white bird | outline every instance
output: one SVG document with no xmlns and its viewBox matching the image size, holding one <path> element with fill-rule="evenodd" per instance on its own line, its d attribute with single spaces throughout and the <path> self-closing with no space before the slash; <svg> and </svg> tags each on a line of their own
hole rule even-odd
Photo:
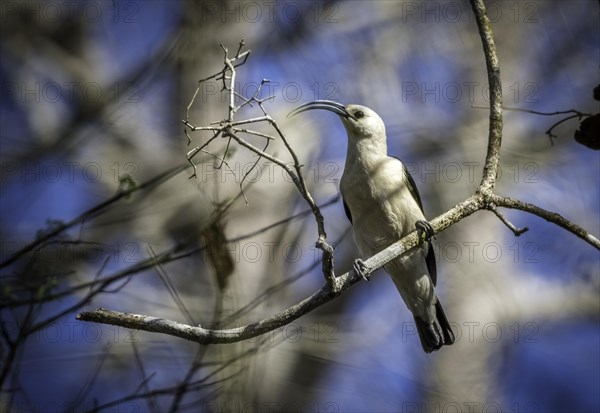
<svg viewBox="0 0 600 413">
<path fill-rule="evenodd" d="M 386 132 L 384 123 L 377 113 L 367 107 L 353 104 L 345 106 L 337 102 L 325 100 L 318 100 L 299 106 L 288 117 L 310 109 L 324 109 L 335 113 L 340 117 L 348 135 L 348 147 L 344 170 L 340 183 L 340 189 L 346 214 L 353 226 L 354 239 L 363 258 L 371 257 L 416 229 L 420 232 L 425 232 L 429 238 L 434 234 L 431 225 L 425 220 L 421 200 L 414 181 L 403 163 L 397 158 L 388 156 Z M 437 276 L 434 252 L 430 241 L 423 243 L 407 255 L 392 261 L 385 266 L 404 302 L 413 315 L 423 349 L 428 353 L 454 343 L 455 337 L 434 290 Z M 359 258 L 354 265 L 355 270 L 367 280 L 363 272 L 365 265 Z"/>
</svg>

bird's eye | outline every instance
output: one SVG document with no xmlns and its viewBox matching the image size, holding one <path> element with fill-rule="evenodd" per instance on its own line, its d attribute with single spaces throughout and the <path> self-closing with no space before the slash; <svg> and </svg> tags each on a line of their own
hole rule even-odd
<svg viewBox="0 0 600 413">
<path fill-rule="evenodd" d="M 363 111 L 357 111 L 354 113 L 354 117 L 358 119 L 363 118 L 365 115 Z"/>
</svg>

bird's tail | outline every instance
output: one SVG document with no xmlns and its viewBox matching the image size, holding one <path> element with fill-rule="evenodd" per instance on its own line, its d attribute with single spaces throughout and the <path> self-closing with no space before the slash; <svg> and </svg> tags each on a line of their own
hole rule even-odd
<svg viewBox="0 0 600 413">
<path fill-rule="evenodd" d="M 435 311 L 436 309 L 436 318 L 432 324 L 427 324 L 424 320 L 419 317 L 415 316 L 415 321 L 420 340 L 423 348 L 426 353 L 438 350 L 444 345 L 452 345 L 455 341 L 455 337 L 447 318 L 438 299 L 436 297 Z"/>
</svg>

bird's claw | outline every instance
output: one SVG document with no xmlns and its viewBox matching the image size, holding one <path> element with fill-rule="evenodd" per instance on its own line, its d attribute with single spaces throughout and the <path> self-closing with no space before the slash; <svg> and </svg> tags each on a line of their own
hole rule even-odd
<svg viewBox="0 0 600 413">
<path fill-rule="evenodd" d="M 435 232 L 431 224 L 428 222 L 424 220 L 418 220 L 415 224 L 416 229 L 419 235 L 419 238 L 426 240 L 428 240 L 434 237 Z"/>
<path fill-rule="evenodd" d="M 370 274 L 368 266 L 360 259 L 356 259 L 353 264 L 353 267 L 356 273 L 362 278 L 366 281 L 370 281 Z"/>
</svg>

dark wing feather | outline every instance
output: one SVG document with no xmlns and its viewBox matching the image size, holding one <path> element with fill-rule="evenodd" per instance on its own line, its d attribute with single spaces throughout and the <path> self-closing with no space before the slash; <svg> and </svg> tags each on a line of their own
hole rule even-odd
<svg viewBox="0 0 600 413">
<path fill-rule="evenodd" d="M 395 157 L 394 158 L 399 160 L 402 163 L 404 174 L 407 180 L 408 188 L 411 194 L 416 201 L 417 201 L 418 205 L 422 212 L 424 212 L 421 199 L 415 182 L 405 165 L 399 158 Z"/>
<path fill-rule="evenodd" d="M 429 272 L 429 274 L 434 286 L 436 285 L 437 281 L 437 270 L 435 256 L 432 244 L 433 243 L 429 242 L 428 247 L 428 253 L 426 258 L 426 262 Z"/>
<path fill-rule="evenodd" d="M 409 191 L 417 203 L 422 212 L 424 213 L 421 199 L 415 182 L 403 162 L 402 164 L 404 173 Z M 426 262 L 429 272 L 431 278 L 434 285 L 435 286 L 437 282 L 437 270 L 434 251 L 431 242 L 429 242 L 428 249 L 428 253 L 426 258 Z M 400 161 L 401 161 L 398 157 L 394 157 Z"/>
<path fill-rule="evenodd" d="M 352 217 L 349 209 L 346 203 L 342 197 L 343 205 L 344 209 L 347 217 L 352 224 Z"/>
</svg>

